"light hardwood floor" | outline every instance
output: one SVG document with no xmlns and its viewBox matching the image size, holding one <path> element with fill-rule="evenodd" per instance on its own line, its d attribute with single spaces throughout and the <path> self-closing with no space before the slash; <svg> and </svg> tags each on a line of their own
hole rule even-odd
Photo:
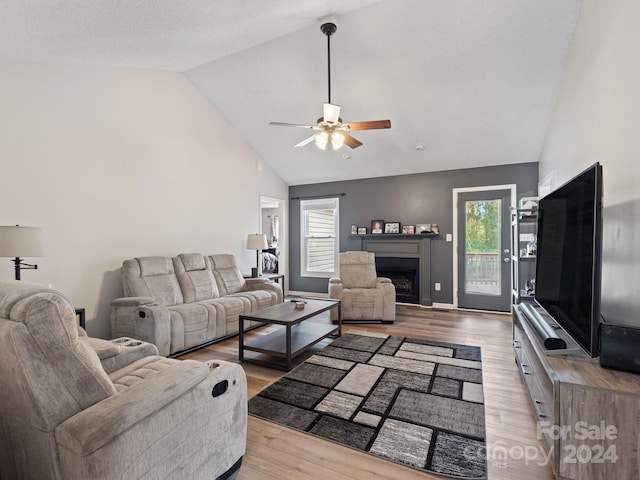
<svg viewBox="0 0 640 480">
<path fill-rule="evenodd" d="M 460 311 L 442 311 L 399 305 L 395 324 L 344 325 L 343 331 L 359 329 L 409 337 L 481 346 L 482 354 L 488 457 L 488 479 L 493 480 L 511 480 L 554 479 L 551 469 L 544 461 L 547 452 L 537 434 L 535 417 L 514 361 L 511 336 L 511 316 L 495 314 Z M 247 450 L 237 480 L 354 479 L 358 480 L 405 479 L 409 480 L 442 479 L 443 477 L 427 474 L 302 433 L 249 416 Z M 216 359 L 238 362 L 238 341 L 236 337 L 180 357 L 202 360 Z M 282 376 L 284 372 L 243 363 L 247 377 L 249 398 Z M 250 332 L 248 336 L 264 334 L 270 326 Z"/>
</svg>

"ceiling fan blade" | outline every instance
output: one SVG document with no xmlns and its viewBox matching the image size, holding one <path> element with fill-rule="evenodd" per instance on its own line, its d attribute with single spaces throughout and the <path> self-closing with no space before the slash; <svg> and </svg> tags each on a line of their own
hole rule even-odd
<svg viewBox="0 0 640 480">
<path fill-rule="evenodd" d="M 270 122 L 270 125 L 279 126 L 295 127 L 311 129 L 317 129 L 317 126 L 313 126 L 298 124 L 287 123 L 279 122 Z"/>
<path fill-rule="evenodd" d="M 325 122 L 333 123 L 337 123 L 339 119 L 340 109 L 340 105 L 335 105 L 328 103 L 323 103 L 323 117 Z"/>
<path fill-rule="evenodd" d="M 363 145 L 364 144 L 352 136 L 345 132 L 341 132 L 341 133 L 345 138 L 345 139 L 344 143 L 351 148 L 354 149 L 358 147 Z"/>
<path fill-rule="evenodd" d="M 353 122 L 346 124 L 351 131 L 361 130 L 384 129 L 391 128 L 391 124 L 390 120 L 377 120 L 375 121 Z"/>
<path fill-rule="evenodd" d="M 313 135 L 303 140 L 294 146 L 297 147 L 301 147 L 306 145 L 310 143 L 315 139 L 316 135 L 316 134 Z"/>
</svg>

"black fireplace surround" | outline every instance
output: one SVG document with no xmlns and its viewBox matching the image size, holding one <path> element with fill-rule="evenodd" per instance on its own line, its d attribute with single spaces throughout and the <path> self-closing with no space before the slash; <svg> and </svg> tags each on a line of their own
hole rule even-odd
<svg viewBox="0 0 640 480">
<path fill-rule="evenodd" d="M 397 302 L 418 304 L 420 303 L 419 294 L 420 290 L 419 285 L 419 258 L 378 257 L 375 258 L 377 276 L 389 278 L 395 286 Z"/>
<path fill-rule="evenodd" d="M 433 306 L 430 287 L 431 283 L 431 238 L 437 236 L 433 234 L 407 235 L 378 234 L 361 236 L 361 250 L 374 253 L 376 260 L 376 270 L 379 277 L 391 278 L 396 287 L 397 302 L 410 303 L 426 306 Z"/>
</svg>

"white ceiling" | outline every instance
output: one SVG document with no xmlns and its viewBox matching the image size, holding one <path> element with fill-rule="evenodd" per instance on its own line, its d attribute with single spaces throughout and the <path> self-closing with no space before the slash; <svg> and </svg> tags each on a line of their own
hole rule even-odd
<svg viewBox="0 0 640 480">
<path fill-rule="evenodd" d="M 10 61 L 158 69 L 182 71 L 241 134 L 264 160 L 289 184 L 297 184 L 536 161 L 543 146 L 580 9 L 581 0 L 155 0 L 124 1 L 86 0 L 0 0 L 0 61 Z M 302 129 L 270 126 L 269 121 L 314 124 L 327 98 L 326 38 L 319 30 L 321 16 L 335 15 L 338 31 L 331 37 L 332 101 L 341 105 L 344 122 L 391 119 L 392 129 L 352 132 L 365 145 L 355 150 L 320 151 L 312 144 L 300 149 L 292 146 L 313 133 Z M 424 150 L 415 150 L 418 143 L 425 144 Z"/>
</svg>

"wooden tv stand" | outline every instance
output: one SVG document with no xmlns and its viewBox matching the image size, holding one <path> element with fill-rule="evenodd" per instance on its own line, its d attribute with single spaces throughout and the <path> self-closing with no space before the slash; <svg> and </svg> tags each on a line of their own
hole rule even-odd
<svg viewBox="0 0 640 480">
<path fill-rule="evenodd" d="M 518 305 L 513 305 L 513 343 L 516 361 L 527 389 L 537 419 L 539 436 L 544 440 L 545 456 L 550 454 L 554 472 L 558 479 L 640 479 L 639 447 L 640 429 L 640 375 L 602 368 L 596 359 L 592 359 L 585 353 L 566 355 L 551 355 L 546 350 Z M 537 458 L 532 460 L 537 463 L 543 460 L 541 451 Z M 553 325 L 553 320 L 548 318 L 549 323 Z"/>
</svg>

